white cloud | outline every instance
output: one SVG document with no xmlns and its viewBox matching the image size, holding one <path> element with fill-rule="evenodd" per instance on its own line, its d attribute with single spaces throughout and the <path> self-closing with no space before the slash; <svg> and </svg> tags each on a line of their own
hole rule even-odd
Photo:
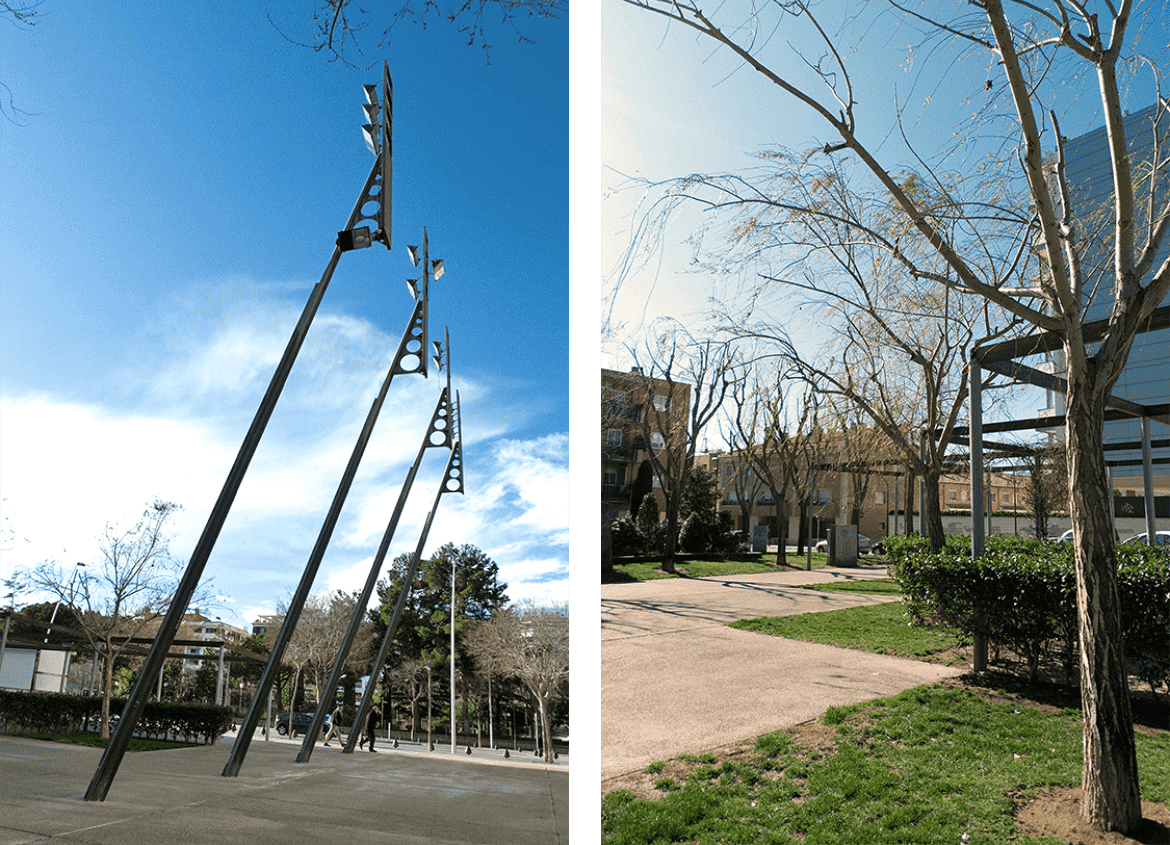
<svg viewBox="0 0 1170 845">
<path fill-rule="evenodd" d="M 170 547 L 181 560 L 193 549 L 237 452 L 284 340 L 260 326 L 289 323 L 292 317 L 254 319 L 261 304 L 222 313 L 199 331 L 209 340 L 144 352 L 135 368 L 116 374 L 126 390 L 86 401 L 48 393 L 0 397 L 0 481 L 4 516 L 15 538 L 2 553 L 0 577 L 44 559 L 91 560 L 97 557 L 97 539 L 107 520 L 129 525 L 154 496 L 183 504 Z M 253 460 L 203 577 L 225 598 L 220 614 L 239 625 L 272 608 L 295 588 L 397 342 L 364 320 L 324 313 L 318 317 Z M 553 434 L 530 440 L 505 439 L 518 419 L 488 384 L 465 377 L 458 379 L 466 431 L 477 435 L 464 443 L 468 494 L 442 496 L 426 552 L 446 542 L 475 543 L 497 561 L 515 599 L 539 590 L 561 590 L 557 598 L 567 598 L 568 512 L 567 434 Z M 394 381 L 321 568 L 316 589 L 357 589 L 363 581 L 407 471 L 419 447 L 443 382 L 405 375 Z M 446 449 L 428 451 L 389 556 L 414 548 L 446 462 Z"/>
</svg>

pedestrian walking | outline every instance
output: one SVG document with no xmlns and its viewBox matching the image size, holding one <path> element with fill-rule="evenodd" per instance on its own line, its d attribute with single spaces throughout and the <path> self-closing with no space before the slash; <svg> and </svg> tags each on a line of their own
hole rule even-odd
<svg viewBox="0 0 1170 845">
<path fill-rule="evenodd" d="M 375 704 L 371 709 L 366 720 L 365 731 L 359 743 L 359 749 L 364 743 L 369 742 L 369 752 L 376 752 L 374 746 L 375 736 L 375 732 L 379 725 L 380 719 L 380 708 Z"/>
<path fill-rule="evenodd" d="M 332 737 L 336 736 L 339 742 L 342 743 L 342 737 L 340 729 L 341 711 L 341 705 L 336 705 L 330 717 L 329 728 L 324 738 L 323 747 L 329 747 L 329 742 Z"/>
</svg>

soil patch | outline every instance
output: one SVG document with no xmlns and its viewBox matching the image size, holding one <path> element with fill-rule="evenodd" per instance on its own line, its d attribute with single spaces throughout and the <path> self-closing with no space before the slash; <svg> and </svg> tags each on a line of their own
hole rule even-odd
<svg viewBox="0 0 1170 845">
<path fill-rule="evenodd" d="M 1026 802 L 1017 805 L 1015 817 L 1022 833 L 1035 836 L 1049 835 L 1074 845 L 1170 845 L 1170 810 L 1164 804 L 1142 801 L 1143 822 L 1133 836 L 1115 832 L 1104 833 L 1093 829 L 1080 818 L 1080 806 L 1082 791 L 1080 787 L 1049 788 Z"/>
</svg>

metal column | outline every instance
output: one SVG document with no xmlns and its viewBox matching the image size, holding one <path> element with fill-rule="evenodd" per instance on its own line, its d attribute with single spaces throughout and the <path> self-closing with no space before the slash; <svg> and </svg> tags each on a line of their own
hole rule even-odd
<svg viewBox="0 0 1170 845">
<path fill-rule="evenodd" d="M 977 359 L 971 360 L 970 383 L 970 465 L 971 487 L 972 561 L 983 555 L 985 549 L 984 525 L 982 511 L 984 504 L 984 484 L 983 473 L 981 367 Z M 976 632 L 974 636 L 973 669 L 978 672 L 987 670 L 987 640 L 985 635 Z"/>
<path fill-rule="evenodd" d="M 1158 539 L 1156 528 L 1155 502 L 1153 486 L 1153 478 L 1150 421 L 1150 417 L 1142 416 L 1141 421 L 1142 455 L 1143 465 L 1144 500 L 1146 513 L 1146 527 L 1148 544 L 1152 546 L 1157 545 Z"/>
<path fill-rule="evenodd" d="M 241 484 L 333 275 L 341 255 L 341 249 L 335 246 L 321 279 L 314 288 L 288 343 L 198 542 L 125 706 L 123 712 L 84 797 L 89 801 L 104 801 L 144 707 L 152 684 L 159 673 L 177 633 L 188 604 L 196 589 Z M 348 219 L 348 229 L 360 218 L 362 205 L 369 201 L 369 192 L 377 180 L 381 164 L 376 160 L 361 194 Z"/>
</svg>

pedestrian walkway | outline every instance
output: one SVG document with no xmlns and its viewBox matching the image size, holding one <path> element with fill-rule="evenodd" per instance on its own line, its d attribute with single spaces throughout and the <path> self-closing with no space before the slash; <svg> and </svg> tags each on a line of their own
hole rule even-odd
<svg viewBox="0 0 1170 845">
<path fill-rule="evenodd" d="M 959 669 L 736 630 L 726 626 L 738 619 L 832 610 L 894 600 L 889 597 L 800 589 L 801 584 L 886 577 L 884 566 L 650 581 L 601 587 L 601 776 L 604 780 L 683 753 L 696 753 L 820 717 L 829 706 L 852 704 L 960 674 Z"/>
<path fill-rule="evenodd" d="M 257 735 L 238 778 L 224 778 L 221 774 L 231 748 L 230 738 L 213 746 L 126 754 L 105 802 L 85 802 L 82 797 L 102 755 L 101 749 L 0 735 L 0 845 L 50 842 L 170 845 L 174 843 L 246 843 L 250 845 L 345 842 L 403 845 L 437 842 L 518 845 L 568 841 L 568 766 L 476 753 L 456 753 L 384 747 L 376 754 L 361 751 L 344 756 L 336 746 L 316 749 L 309 764 L 294 763 L 299 742 L 274 737 L 269 742 Z"/>
</svg>

